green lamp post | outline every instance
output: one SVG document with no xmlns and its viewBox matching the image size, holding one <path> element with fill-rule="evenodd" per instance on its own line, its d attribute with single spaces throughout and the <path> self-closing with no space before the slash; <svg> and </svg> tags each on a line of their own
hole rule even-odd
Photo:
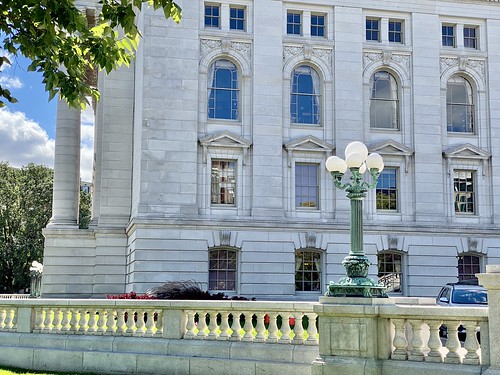
<svg viewBox="0 0 500 375">
<path fill-rule="evenodd" d="M 350 250 L 349 255 L 345 257 L 342 263 L 346 270 L 347 276 L 343 277 L 336 283 L 331 281 L 325 296 L 383 297 L 387 297 L 386 288 L 368 277 L 368 269 L 371 263 L 364 254 L 363 247 L 363 200 L 368 190 L 376 187 L 378 178 L 384 167 L 383 159 L 379 154 L 375 153 L 368 155 L 368 148 L 361 142 L 355 141 L 346 146 L 345 153 L 346 159 L 344 160 L 336 156 L 329 157 L 326 161 L 326 168 L 331 174 L 336 187 L 347 192 L 346 196 L 350 199 L 351 208 L 350 229 Z M 350 182 L 342 183 L 342 179 L 348 168 L 350 172 Z M 371 176 L 371 183 L 364 181 L 363 176 L 367 169 Z"/>
</svg>

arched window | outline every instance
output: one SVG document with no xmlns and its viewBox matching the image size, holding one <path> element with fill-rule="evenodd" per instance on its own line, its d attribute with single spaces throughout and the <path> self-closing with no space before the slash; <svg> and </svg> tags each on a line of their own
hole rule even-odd
<svg viewBox="0 0 500 375">
<path fill-rule="evenodd" d="M 209 290 L 213 290 L 236 291 L 237 261 L 237 251 L 232 249 L 222 248 L 217 248 L 209 250 Z"/>
<path fill-rule="evenodd" d="M 208 118 L 215 119 L 237 120 L 239 116 L 239 95 L 238 70 L 234 63 L 227 60 L 218 60 L 211 65 L 208 76 L 209 77 L 208 92 Z"/>
<path fill-rule="evenodd" d="M 480 261 L 481 260 L 480 256 L 468 254 L 458 256 L 458 277 L 459 281 L 471 279 L 477 279 L 476 274 L 481 272 Z"/>
<path fill-rule="evenodd" d="M 378 254 L 378 281 L 382 284 L 387 288 L 387 292 L 392 293 L 403 293 L 403 280 L 402 255 L 398 253 L 390 252 L 383 252 Z"/>
<path fill-rule="evenodd" d="M 377 71 L 372 76 L 370 80 L 371 93 L 370 100 L 370 124 L 372 128 L 393 129 L 399 129 L 399 108 L 398 85 L 396 80 L 393 75 L 386 71 Z"/>
<path fill-rule="evenodd" d="M 295 252 L 295 291 L 314 292 L 321 292 L 321 252 L 317 251 L 304 249 Z"/>
<path fill-rule="evenodd" d="M 473 91 L 471 84 L 463 77 L 456 75 L 450 78 L 447 83 L 446 103 L 447 113 L 447 130 L 451 132 L 474 133 L 474 114 Z"/>
<path fill-rule="evenodd" d="M 320 122 L 320 110 L 319 106 L 320 90 L 320 81 L 318 73 L 310 66 L 303 65 L 296 68 L 292 73 L 290 113 L 292 123 L 301 124 L 307 124 L 318 125 Z"/>
</svg>

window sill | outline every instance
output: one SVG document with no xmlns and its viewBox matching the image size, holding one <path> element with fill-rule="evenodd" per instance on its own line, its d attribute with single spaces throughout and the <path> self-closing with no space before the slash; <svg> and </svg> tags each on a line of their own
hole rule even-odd
<svg viewBox="0 0 500 375">
<path fill-rule="evenodd" d="M 207 124 L 210 125 L 224 125 L 237 126 L 241 126 L 241 121 L 239 120 L 235 120 L 217 119 L 207 119 Z"/>
<path fill-rule="evenodd" d="M 315 128 L 322 128 L 322 125 L 320 124 L 316 124 L 298 123 L 291 123 L 290 125 L 295 128 L 308 128 L 306 129 Z"/>
</svg>

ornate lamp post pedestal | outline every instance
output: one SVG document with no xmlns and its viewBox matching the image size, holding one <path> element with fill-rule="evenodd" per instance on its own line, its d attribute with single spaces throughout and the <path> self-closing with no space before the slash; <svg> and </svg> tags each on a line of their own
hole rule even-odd
<svg viewBox="0 0 500 375">
<path fill-rule="evenodd" d="M 350 231 L 350 250 L 349 255 L 345 257 L 342 263 L 346 270 L 346 276 L 342 278 L 336 283 L 332 281 L 328 284 L 327 296 L 387 297 L 386 288 L 368 277 L 368 269 L 371 264 L 368 258 L 364 255 L 363 246 L 363 200 L 366 196 L 367 191 L 376 187 L 379 174 L 384 168 L 382 157 L 375 153 L 369 155 L 366 146 L 360 142 L 352 142 L 346 148 L 346 161 L 334 155 L 326 160 L 326 167 L 331 173 L 336 187 L 347 192 L 347 196 L 350 200 L 351 208 Z M 341 180 L 348 167 L 351 173 L 350 182 L 343 184 Z M 363 180 L 363 175 L 368 168 L 372 179 L 371 184 Z"/>
</svg>

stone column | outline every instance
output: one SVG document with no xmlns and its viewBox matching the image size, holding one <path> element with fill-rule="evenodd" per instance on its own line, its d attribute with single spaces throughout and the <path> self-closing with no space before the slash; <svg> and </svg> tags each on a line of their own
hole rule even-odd
<svg viewBox="0 0 500 375">
<path fill-rule="evenodd" d="M 80 110 L 70 108 L 64 100 L 59 100 L 57 106 L 56 135 L 54 167 L 53 201 L 52 216 L 48 226 L 57 226 L 76 227 L 78 224 L 78 214 L 80 182 L 80 151 L 81 115 Z"/>
<path fill-rule="evenodd" d="M 484 374 L 487 375 L 500 375 L 500 345 L 497 344 L 500 342 L 500 265 L 486 265 L 486 273 L 481 274 L 477 274 L 477 276 L 481 285 L 488 289 L 488 315 L 489 339 L 489 343 L 482 343 L 482 345 L 486 344 L 489 345 L 490 357 L 490 366 Z M 481 339 L 483 336 L 481 333 Z"/>
</svg>

